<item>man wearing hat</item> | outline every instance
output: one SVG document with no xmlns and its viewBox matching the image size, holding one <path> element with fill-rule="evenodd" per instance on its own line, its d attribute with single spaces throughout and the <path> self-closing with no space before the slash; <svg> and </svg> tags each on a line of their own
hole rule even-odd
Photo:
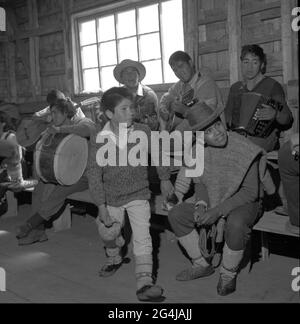
<svg viewBox="0 0 300 324">
<path fill-rule="evenodd" d="M 203 102 L 215 109 L 218 107 L 223 107 L 223 101 L 220 91 L 215 82 L 209 75 L 205 69 L 196 70 L 191 58 L 186 52 L 180 51 L 176 51 L 169 57 L 169 64 L 179 81 L 172 86 L 167 93 L 163 95 L 160 101 L 159 114 L 163 129 L 171 131 L 178 127 L 182 122 L 190 108 L 197 102 Z M 180 129 L 187 127 L 187 125 L 180 125 Z"/>
<path fill-rule="evenodd" d="M 128 59 L 126 59 L 117 64 L 113 71 L 115 79 L 120 83 L 124 85 L 132 94 L 134 98 L 133 103 L 134 111 L 134 120 L 137 122 L 147 124 L 151 130 L 155 131 L 159 129 L 158 108 L 158 100 L 156 95 L 154 91 L 150 88 L 140 83 L 145 78 L 146 70 L 143 64 L 139 62 Z"/>
<path fill-rule="evenodd" d="M 227 132 L 225 126 L 220 118 L 222 111 L 221 107 L 215 110 L 203 103 L 198 103 L 190 109 L 186 117 L 190 127 L 194 131 L 204 131 L 205 146 L 204 151 L 204 170 L 202 176 L 192 179 L 195 185 L 195 193 L 193 202 L 189 203 L 185 202 L 175 206 L 169 213 L 168 217 L 175 234 L 192 261 L 192 266 L 179 273 L 175 278 L 180 281 L 187 281 L 211 275 L 215 271 L 209 260 L 204 258 L 199 246 L 199 235 L 195 226 L 210 226 L 217 223 L 222 217 L 225 221 L 225 242 L 219 281 L 217 287 L 218 294 L 223 296 L 235 292 L 237 272 L 244 253 L 246 243 L 249 238 L 252 227 L 260 212 L 260 200 L 261 194 L 259 176 L 259 162 L 262 152 L 260 148 L 239 134 Z M 187 179 L 187 185 L 191 179 Z"/>
</svg>

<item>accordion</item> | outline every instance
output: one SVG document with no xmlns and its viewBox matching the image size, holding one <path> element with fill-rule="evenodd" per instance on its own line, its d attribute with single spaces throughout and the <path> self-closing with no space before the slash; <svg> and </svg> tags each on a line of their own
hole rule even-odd
<svg viewBox="0 0 300 324">
<path fill-rule="evenodd" d="M 274 128 L 274 124 L 275 118 L 268 120 L 258 120 L 256 115 L 259 110 L 264 108 L 262 104 L 268 105 L 277 111 L 281 111 L 283 107 L 281 103 L 271 98 L 266 97 L 258 93 L 252 92 L 242 94 L 241 103 L 239 121 L 238 127 L 235 127 L 233 130 L 241 134 L 264 138 L 270 135 Z"/>
</svg>

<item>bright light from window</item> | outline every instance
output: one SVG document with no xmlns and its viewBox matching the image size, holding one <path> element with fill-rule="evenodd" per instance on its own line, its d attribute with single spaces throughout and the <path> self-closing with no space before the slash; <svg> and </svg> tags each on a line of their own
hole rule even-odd
<svg viewBox="0 0 300 324">
<path fill-rule="evenodd" d="M 93 20 L 91 21 L 85 22 L 81 24 L 80 25 L 80 29 L 79 33 L 80 39 L 80 44 L 81 46 L 90 44 L 95 43 L 96 43 L 95 23 L 95 21 Z"/>
<path fill-rule="evenodd" d="M 98 38 L 100 42 L 104 41 L 111 40 L 115 38 L 115 33 L 114 16 L 112 15 L 106 17 L 98 19 Z"/>
<path fill-rule="evenodd" d="M 99 77 L 99 73 L 98 68 L 96 69 L 83 70 L 83 74 L 84 90 L 92 92 L 100 88 Z"/>
<path fill-rule="evenodd" d="M 158 5 L 156 4 L 154 5 L 153 5 L 141 8 L 138 11 L 138 16 L 139 20 L 138 25 L 139 33 L 146 33 L 155 31 L 159 31 L 158 9 Z"/>
<path fill-rule="evenodd" d="M 164 65 L 165 83 L 174 82 L 178 81 L 178 80 L 171 69 L 168 63 L 169 58 L 172 53 L 179 50 L 184 50 L 183 28 L 182 11 L 182 0 L 174 0 L 170 1 L 162 2 L 162 33 L 163 43 L 164 61 Z"/>
<path fill-rule="evenodd" d="M 135 10 L 131 10 L 126 12 L 120 13 L 117 16 L 117 34 L 118 38 L 126 37 L 135 35 L 136 33 L 136 25 L 135 14 Z"/>
<path fill-rule="evenodd" d="M 160 58 L 160 44 L 159 35 L 160 34 L 157 33 L 153 34 L 149 34 L 140 36 L 140 61 Z"/>
<path fill-rule="evenodd" d="M 119 86 L 119 84 L 115 79 L 113 75 L 113 72 L 114 66 L 112 67 L 105 67 L 100 70 L 102 88 L 104 91 L 114 86 Z"/>
<path fill-rule="evenodd" d="M 137 42 L 136 37 L 131 37 L 133 38 L 128 38 L 120 40 L 119 43 L 119 61 L 126 59 L 138 60 L 137 46 Z"/>
<path fill-rule="evenodd" d="M 125 11 L 117 11 L 105 16 L 91 17 L 89 21 L 85 20 L 79 23 L 79 41 L 81 57 L 81 90 L 86 91 L 92 91 L 101 87 L 104 91 L 110 87 L 118 85 L 118 82 L 114 79 L 113 72 L 114 67 L 124 59 L 130 59 L 142 62 L 145 66 L 147 72 L 142 84 L 155 84 L 176 82 L 177 79 L 168 63 L 169 58 L 172 53 L 179 50 L 184 50 L 183 26 L 182 11 L 182 0 L 161 0 L 154 4 L 143 6 L 144 1 L 137 2 L 136 8 Z"/>
<path fill-rule="evenodd" d="M 159 61 L 155 61 L 143 62 L 143 63 L 146 69 L 146 76 L 144 80 L 141 82 L 144 84 L 158 84 L 162 83 L 161 61 L 162 60 L 157 60 Z"/>
<path fill-rule="evenodd" d="M 83 69 L 87 68 L 96 67 L 98 66 L 97 53 L 97 45 L 89 45 L 91 46 L 86 46 L 82 48 L 82 67 Z"/>
<path fill-rule="evenodd" d="M 117 64 L 116 41 L 112 41 L 111 42 L 107 42 L 103 43 L 100 44 L 99 52 L 100 66 L 109 65 Z"/>
</svg>

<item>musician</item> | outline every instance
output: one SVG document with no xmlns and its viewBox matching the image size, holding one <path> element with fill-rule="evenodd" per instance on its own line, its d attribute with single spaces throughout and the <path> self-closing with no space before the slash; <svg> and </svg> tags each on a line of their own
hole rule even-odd
<svg viewBox="0 0 300 324">
<path fill-rule="evenodd" d="M 162 96 L 159 107 L 159 112 L 162 128 L 172 132 L 183 120 L 188 109 L 196 102 L 203 102 L 215 109 L 218 107 L 223 107 L 223 100 L 219 89 L 214 81 L 203 68 L 197 72 L 191 58 L 186 52 L 180 51 L 176 51 L 169 57 L 169 64 L 179 81 L 170 88 L 167 93 Z M 185 125 L 180 125 L 183 130 Z"/>
<path fill-rule="evenodd" d="M 40 181 L 33 193 L 32 207 L 33 211 L 32 215 L 19 229 L 17 236 L 19 245 L 26 245 L 47 240 L 47 237 L 45 231 L 44 222 L 50 220 L 53 215 L 62 212 L 62 208 L 65 200 L 70 194 L 88 189 L 88 182 L 86 177 L 84 174 L 76 184 L 69 186 L 65 186 L 46 183 Z M 61 132 L 63 133 L 74 134 L 87 138 L 89 138 L 94 128 L 94 124 L 90 119 L 76 115 L 77 109 L 70 99 L 57 99 L 55 104 L 50 105 L 51 119 L 53 123 L 47 130 L 47 132 L 53 134 Z"/>
<path fill-rule="evenodd" d="M 51 115 L 50 106 L 56 103 L 57 100 L 63 99 L 67 99 L 67 98 L 64 94 L 64 93 L 57 89 L 52 89 L 47 95 L 46 100 L 48 104 L 49 105 L 45 108 L 39 111 L 34 113 L 33 116 L 34 119 L 39 119 L 45 121 L 49 123 L 51 122 Z M 85 116 L 80 107 L 76 107 L 76 113 L 73 118 L 84 118 Z M 74 103 L 72 103 L 76 106 L 78 104 Z"/>
<path fill-rule="evenodd" d="M 8 176 L 6 187 L 11 190 L 16 191 L 20 191 L 28 188 L 32 188 L 38 183 L 33 180 L 24 180 L 23 175 L 22 168 L 22 164 L 23 152 L 22 148 L 18 143 L 15 131 L 20 117 L 16 107 L 10 104 L 7 104 L 0 107 L 0 161 L 2 165 L 6 168 Z"/>
<path fill-rule="evenodd" d="M 121 63 L 117 64 L 113 71 L 115 79 L 131 92 L 133 96 L 133 106 L 135 110 L 134 121 L 148 125 L 151 130 L 155 131 L 159 129 L 158 110 L 158 100 L 157 96 L 153 90 L 149 87 L 142 84 L 141 81 L 145 78 L 146 72 L 145 66 L 142 63 L 128 59 L 124 59 Z"/>
<path fill-rule="evenodd" d="M 241 100 L 243 94 L 246 93 L 255 92 L 279 102 L 283 105 L 282 111 L 277 111 L 270 106 L 263 104 L 264 108 L 259 110 L 256 115 L 258 120 L 274 120 L 271 134 L 265 138 L 249 136 L 247 137 L 256 144 L 263 148 L 268 152 L 278 149 L 279 142 L 278 141 L 280 131 L 288 129 L 292 126 L 293 120 L 292 114 L 286 102 L 283 88 L 277 81 L 272 78 L 265 76 L 267 64 L 266 55 L 261 47 L 257 45 L 246 45 L 242 47 L 241 56 L 241 68 L 243 80 L 235 83 L 231 86 L 225 109 L 225 118 L 229 129 L 236 129 L 239 125 L 239 117 L 242 113 Z"/>
<path fill-rule="evenodd" d="M 209 260 L 205 259 L 199 247 L 199 235 L 196 230 L 195 224 L 206 227 L 215 224 L 221 219 L 226 220 L 225 229 L 225 242 L 219 280 L 217 287 L 218 294 L 223 296 L 234 292 L 236 288 L 236 280 L 238 268 L 242 259 L 247 241 L 250 235 L 252 227 L 260 211 L 260 200 L 259 161 L 262 150 L 244 137 L 235 133 L 227 133 L 225 125 L 220 119 L 221 109 L 214 110 L 205 104 L 197 104 L 188 112 L 187 119 L 193 131 L 204 131 L 205 148 L 204 155 L 204 171 L 201 177 L 193 178 L 195 185 L 195 194 L 194 201 L 182 203 L 173 207 L 168 216 L 172 228 L 179 241 L 186 251 L 192 261 L 192 266 L 179 273 L 175 278 L 180 281 L 187 281 L 211 275 L 215 271 Z"/>
</svg>

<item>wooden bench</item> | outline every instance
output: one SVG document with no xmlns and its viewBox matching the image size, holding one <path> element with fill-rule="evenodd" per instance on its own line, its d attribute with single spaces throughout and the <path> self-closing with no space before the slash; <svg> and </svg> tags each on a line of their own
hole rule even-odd
<svg viewBox="0 0 300 324">
<path fill-rule="evenodd" d="M 289 218 L 286 216 L 277 215 L 274 211 L 265 212 L 258 222 L 252 229 L 261 232 L 261 246 L 262 260 L 266 260 L 269 256 L 268 233 L 274 233 L 288 236 L 299 237 L 299 233 L 297 234 L 289 231 L 286 227 Z"/>
</svg>

